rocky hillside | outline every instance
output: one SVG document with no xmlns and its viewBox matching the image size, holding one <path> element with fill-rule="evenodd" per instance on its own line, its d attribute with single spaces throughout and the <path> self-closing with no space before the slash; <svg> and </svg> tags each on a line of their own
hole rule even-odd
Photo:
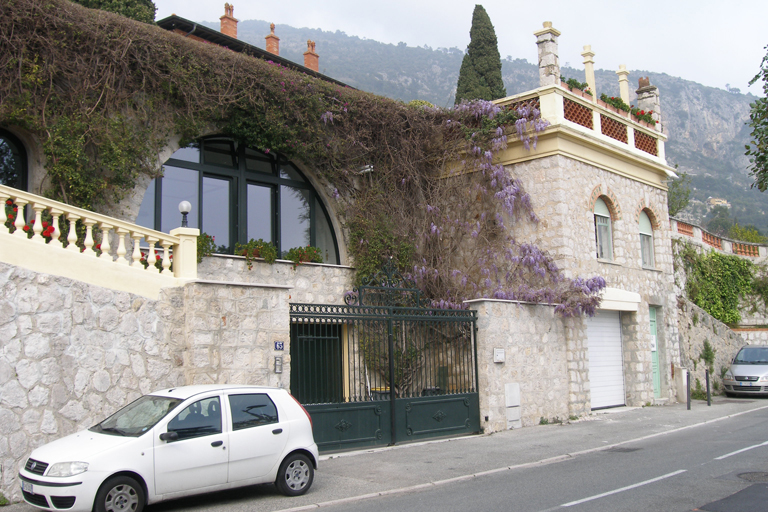
<svg viewBox="0 0 768 512">
<path fill-rule="evenodd" d="M 732 205 L 731 213 L 742 224 L 753 224 L 768 235 L 768 195 L 749 188 L 751 181 L 746 171 L 748 163 L 743 150 L 748 138 L 747 120 L 750 102 L 756 97 L 705 86 L 679 77 L 642 70 L 631 70 L 630 79 L 635 86 L 639 77 L 647 75 L 660 90 L 665 128 L 669 138 L 666 149 L 668 163 L 693 176 L 693 202 L 681 216 L 700 224 L 707 211 L 704 202 L 709 196 L 726 198 Z M 278 25 L 275 32 L 280 38 L 280 55 L 302 64 L 307 39 L 315 40 L 320 58 L 320 71 L 357 88 L 405 101 L 424 99 L 440 106 L 451 106 L 464 49 L 450 48 L 409 47 L 404 43 L 395 45 L 349 36 L 344 33 Z M 502 72 L 508 94 L 523 92 L 538 87 L 538 69 L 526 60 L 507 57 L 502 63 Z M 239 22 L 238 30 L 240 39 L 263 48 L 265 35 L 269 34 L 269 22 L 251 20 Z M 596 74 L 598 92 L 618 96 L 618 81 L 614 71 L 598 70 Z M 562 75 L 583 80 L 583 70 L 563 68 Z M 218 23 L 210 23 L 211 28 L 218 28 Z"/>
</svg>

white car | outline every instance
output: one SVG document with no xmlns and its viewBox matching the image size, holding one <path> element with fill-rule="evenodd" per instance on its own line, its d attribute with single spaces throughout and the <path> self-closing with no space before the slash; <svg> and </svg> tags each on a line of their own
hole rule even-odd
<svg viewBox="0 0 768 512">
<path fill-rule="evenodd" d="M 763 396 L 768 395 L 768 346 L 746 346 L 741 348 L 734 358 L 730 367 L 725 373 L 723 377 L 724 391 L 727 396 Z"/>
<path fill-rule="evenodd" d="M 293 497 L 304 493 L 311 487 L 318 459 L 318 450 L 313 438 L 310 415 L 288 392 L 281 389 L 251 386 L 204 385 L 166 389 L 141 397 L 100 423 L 88 429 L 42 446 L 32 452 L 20 474 L 23 497 L 27 503 L 43 509 L 106 512 L 140 512 L 146 505 L 169 499 L 273 481 L 282 493 Z"/>
</svg>

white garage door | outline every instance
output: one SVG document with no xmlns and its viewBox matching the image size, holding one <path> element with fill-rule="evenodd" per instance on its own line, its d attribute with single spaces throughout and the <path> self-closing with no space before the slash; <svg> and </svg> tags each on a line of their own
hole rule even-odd
<svg viewBox="0 0 768 512">
<path fill-rule="evenodd" d="M 593 317 L 587 319 L 588 348 L 589 352 L 589 374 L 591 394 L 591 409 L 619 406 L 625 405 L 625 398 L 620 320 L 619 311 L 600 311 Z"/>
</svg>

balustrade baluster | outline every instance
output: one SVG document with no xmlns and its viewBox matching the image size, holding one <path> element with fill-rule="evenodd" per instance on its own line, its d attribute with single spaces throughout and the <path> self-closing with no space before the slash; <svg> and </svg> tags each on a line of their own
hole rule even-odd
<svg viewBox="0 0 768 512">
<path fill-rule="evenodd" d="M 117 228 L 116 231 L 118 238 L 117 259 L 117 263 L 123 265 L 129 265 L 130 261 L 125 258 L 127 251 L 125 241 L 125 235 L 129 233 L 128 229 L 122 228 Z"/>
<path fill-rule="evenodd" d="M 63 211 L 55 208 L 51 208 L 50 212 L 52 216 L 52 227 L 51 238 L 52 242 L 55 241 L 58 243 L 57 247 L 63 247 L 63 242 L 59 239 L 61 235 L 61 230 L 59 224 L 60 217 L 63 213 Z"/>
<path fill-rule="evenodd" d="M 146 239 L 149 245 L 149 248 L 147 256 L 147 261 L 148 265 L 147 270 L 157 272 L 161 272 L 155 266 L 157 259 L 155 253 L 155 245 L 158 239 L 150 237 Z"/>
<path fill-rule="evenodd" d="M 0 193 L 0 201 L 2 205 L 0 208 L 0 226 L 4 227 L 7 220 L 6 209 L 7 202 L 10 198 L 8 195 Z"/>
<path fill-rule="evenodd" d="M 71 251 L 80 252 L 80 248 L 76 245 L 77 239 L 76 227 L 76 223 L 81 217 L 75 214 L 67 213 L 66 217 L 69 222 L 69 231 L 67 237 L 68 244 L 66 248 Z"/>
<path fill-rule="evenodd" d="M 170 274 L 169 269 L 171 265 L 170 254 L 169 250 L 172 245 L 172 243 L 168 241 L 162 240 L 161 244 L 163 248 L 163 254 L 162 265 L 163 271 L 166 275 Z"/>
<path fill-rule="evenodd" d="M 102 259 L 109 260 L 111 261 L 113 258 L 111 252 L 110 236 L 110 232 L 113 228 L 113 226 L 102 222 L 100 226 L 102 234 L 101 249 L 102 253 L 98 256 Z"/>
<path fill-rule="evenodd" d="M 15 230 L 13 234 L 20 237 L 27 237 L 26 233 L 23 229 L 25 225 L 25 220 L 24 211 L 27 201 L 19 198 L 14 200 L 16 207 L 17 205 L 16 217 L 14 221 Z"/>
<path fill-rule="evenodd" d="M 86 227 L 86 233 L 85 238 L 83 243 L 84 247 L 83 251 L 86 256 L 95 257 L 97 256 L 93 249 L 94 244 L 93 233 L 93 227 L 96 223 L 96 221 L 85 217 L 83 223 Z"/>
<path fill-rule="evenodd" d="M 45 206 L 37 203 L 33 203 L 32 207 L 35 213 L 35 218 L 32 230 L 34 234 L 31 239 L 32 240 L 39 243 L 45 243 L 45 239 L 40 235 L 43 231 L 42 220 L 42 213 L 45 209 Z"/>
<path fill-rule="evenodd" d="M 133 241 L 132 260 L 131 266 L 138 268 L 141 266 L 140 260 L 141 258 L 140 240 L 142 239 L 142 235 L 136 232 L 132 232 L 131 237 Z"/>
</svg>

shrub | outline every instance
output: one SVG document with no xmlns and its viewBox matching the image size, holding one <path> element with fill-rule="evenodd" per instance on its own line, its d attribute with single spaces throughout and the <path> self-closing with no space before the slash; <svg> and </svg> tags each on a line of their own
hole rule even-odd
<svg viewBox="0 0 768 512">
<path fill-rule="evenodd" d="M 235 255 L 245 256 L 248 269 L 251 270 L 253 265 L 253 260 L 256 258 L 263 258 L 266 263 L 273 264 L 277 258 L 277 247 L 271 242 L 267 242 L 262 239 L 256 240 L 252 239 L 245 244 L 236 243 L 235 248 Z"/>
</svg>

